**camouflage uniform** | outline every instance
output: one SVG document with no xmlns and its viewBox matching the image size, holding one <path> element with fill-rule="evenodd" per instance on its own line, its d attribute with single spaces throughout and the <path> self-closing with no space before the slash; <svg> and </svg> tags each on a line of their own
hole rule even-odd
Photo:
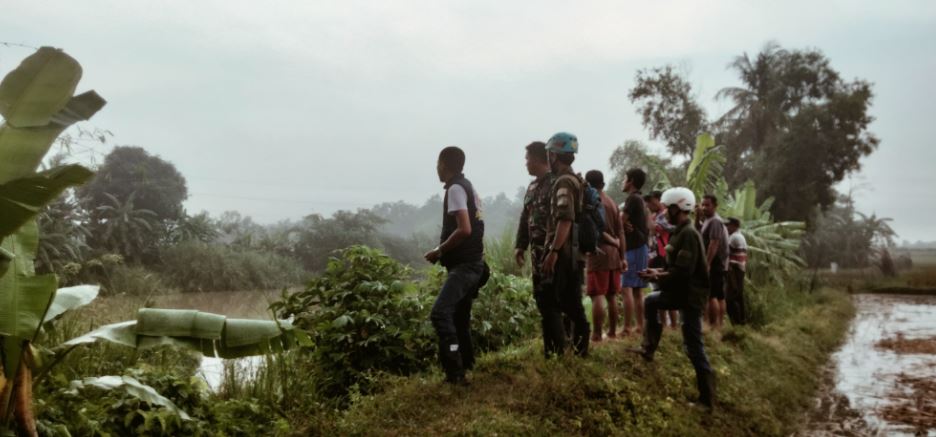
<svg viewBox="0 0 936 437">
<path fill-rule="evenodd" d="M 550 211 L 550 194 L 556 178 L 551 172 L 539 177 L 530 183 L 524 196 L 523 207 L 517 231 L 515 249 L 530 249 L 533 274 L 534 287 L 538 287 L 542 277 L 541 272 L 542 262 L 545 256 L 546 237 Z"/>
<path fill-rule="evenodd" d="M 581 211 L 581 200 L 584 181 L 568 169 L 563 173 L 558 175 L 551 189 L 549 218 L 547 222 L 546 237 L 547 245 L 554 240 L 559 223 L 567 220 L 573 223 L 566 241 L 557 251 L 558 258 L 552 276 L 544 279 L 542 285 L 534 296 L 542 318 L 544 349 L 546 355 L 561 354 L 565 348 L 567 328 L 563 325 L 563 314 L 571 325 L 570 335 L 575 353 L 584 356 L 588 351 L 590 330 L 582 303 L 582 285 L 584 270 L 584 264 L 577 248 L 577 229 L 574 224 Z"/>
</svg>

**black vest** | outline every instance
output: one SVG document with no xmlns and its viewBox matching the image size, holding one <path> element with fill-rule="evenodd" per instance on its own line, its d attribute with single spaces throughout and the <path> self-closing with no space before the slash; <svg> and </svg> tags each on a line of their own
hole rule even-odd
<svg viewBox="0 0 936 437">
<path fill-rule="evenodd" d="M 441 256 L 440 263 L 447 268 L 469 262 L 477 262 L 483 260 L 483 246 L 484 222 L 479 213 L 475 200 L 475 193 L 471 182 L 466 179 L 462 173 L 445 185 L 445 194 L 443 202 L 443 217 L 440 244 L 448 239 L 457 229 L 457 221 L 454 214 L 448 214 L 448 190 L 453 185 L 460 185 L 464 190 L 467 196 L 468 214 L 471 226 L 471 235 L 446 253 Z"/>
</svg>

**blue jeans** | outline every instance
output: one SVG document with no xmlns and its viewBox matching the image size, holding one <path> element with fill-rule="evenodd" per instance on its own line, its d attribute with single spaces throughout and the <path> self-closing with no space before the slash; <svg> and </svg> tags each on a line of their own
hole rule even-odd
<svg viewBox="0 0 936 437">
<path fill-rule="evenodd" d="M 483 261 L 459 264 L 448 269 L 447 277 L 431 310 L 430 319 L 439 339 L 439 354 L 441 365 L 450 379 L 464 376 L 465 369 L 472 369 L 474 362 L 474 354 L 470 331 L 471 306 L 479 290 L 484 268 Z"/>
<path fill-rule="evenodd" d="M 652 355 L 658 347 L 662 333 L 663 327 L 658 318 L 658 310 L 681 310 L 682 328 L 683 341 L 685 350 L 696 372 L 697 380 L 701 378 L 712 370 L 704 349 L 702 329 L 702 310 L 675 300 L 672 295 L 659 292 L 652 292 L 644 299 L 644 307 L 646 328 L 644 332 L 643 349 L 648 355 Z"/>
</svg>

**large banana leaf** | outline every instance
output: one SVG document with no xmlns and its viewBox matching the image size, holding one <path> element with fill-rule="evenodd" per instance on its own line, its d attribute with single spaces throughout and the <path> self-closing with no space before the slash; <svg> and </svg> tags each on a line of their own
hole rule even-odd
<svg viewBox="0 0 936 437">
<path fill-rule="evenodd" d="M 4 249 L 12 254 L 13 258 L 6 274 L 0 277 L 0 336 L 9 337 L 4 340 L 4 370 L 8 378 L 13 377 L 19 365 L 20 354 L 15 352 L 22 342 L 33 339 L 53 298 L 57 284 L 55 274 L 36 276 L 34 272 L 33 260 L 38 242 L 37 226 L 34 220 L 23 226 L 15 233 L 4 240 L 2 245 Z"/>
<path fill-rule="evenodd" d="M 0 127 L 0 184 L 32 175 L 58 135 L 66 128 L 75 122 L 89 119 L 107 103 L 93 91 L 72 97 L 81 74 L 81 68 L 75 60 L 60 50 L 44 47 L 26 59 L 0 82 L 0 114 L 6 120 Z"/>
<path fill-rule="evenodd" d="M 80 285 L 58 289 L 53 300 L 46 313 L 43 319 L 43 323 L 49 322 L 65 312 L 91 303 L 97 296 L 101 286 L 93 285 Z"/>
<path fill-rule="evenodd" d="M 79 165 L 64 165 L 27 177 L 16 179 L 0 185 L 0 230 L 0 238 L 9 235 L 26 222 L 34 217 L 41 211 L 42 207 L 54 200 L 68 187 L 84 183 L 93 176 L 93 172 Z"/>
<path fill-rule="evenodd" d="M 11 125 L 24 128 L 46 126 L 51 120 L 52 116 L 64 108 L 71 98 L 81 77 L 82 71 L 78 62 L 60 50 L 49 47 L 42 47 L 34 54 L 24 59 L 18 67 L 7 75 L 0 84 L 0 113 Z"/>
<path fill-rule="evenodd" d="M 277 352 L 299 346 L 309 346 L 311 342 L 307 334 L 294 328 L 289 321 L 229 319 L 221 315 L 191 310 L 159 309 L 139 309 L 137 320 L 107 325 L 81 336 L 70 340 L 57 347 L 61 350 L 102 340 L 122 345 L 144 349 L 164 345 L 170 345 L 196 351 L 212 357 L 233 358 Z"/>
<path fill-rule="evenodd" d="M 722 171 L 726 159 L 716 144 L 714 139 L 709 133 L 697 136 L 697 144 L 687 171 L 687 188 L 691 189 L 700 199 L 703 194 L 716 191 L 720 180 L 722 180 Z"/>
</svg>

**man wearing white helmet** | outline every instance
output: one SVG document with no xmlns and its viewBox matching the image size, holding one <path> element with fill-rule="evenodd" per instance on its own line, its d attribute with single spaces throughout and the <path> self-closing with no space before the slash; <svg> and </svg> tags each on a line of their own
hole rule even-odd
<svg viewBox="0 0 936 437">
<path fill-rule="evenodd" d="M 705 255 L 700 234 L 692 225 L 690 215 L 695 206 L 695 197 L 691 190 L 680 187 L 667 190 L 662 195 L 661 202 L 666 208 L 667 219 L 675 226 L 666 249 L 667 267 L 663 269 L 647 269 L 640 274 L 647 280 L 659 283 L 661 289 L 648 295 L 644 302 L 646 327 L 641 348 L 636 350 L 646 361 L 651 361 L 659 343 L 663 327 L 657 316 L 659 310 L 682 310 L 682 332 L 685 349 L 696 373 L 697 384 L 700 394 L 699 401 L 711 409 L 715 397 L 714 376 L 704 349 L 701 317 L 708 296 L 709 282 Z"/>
</svg>

